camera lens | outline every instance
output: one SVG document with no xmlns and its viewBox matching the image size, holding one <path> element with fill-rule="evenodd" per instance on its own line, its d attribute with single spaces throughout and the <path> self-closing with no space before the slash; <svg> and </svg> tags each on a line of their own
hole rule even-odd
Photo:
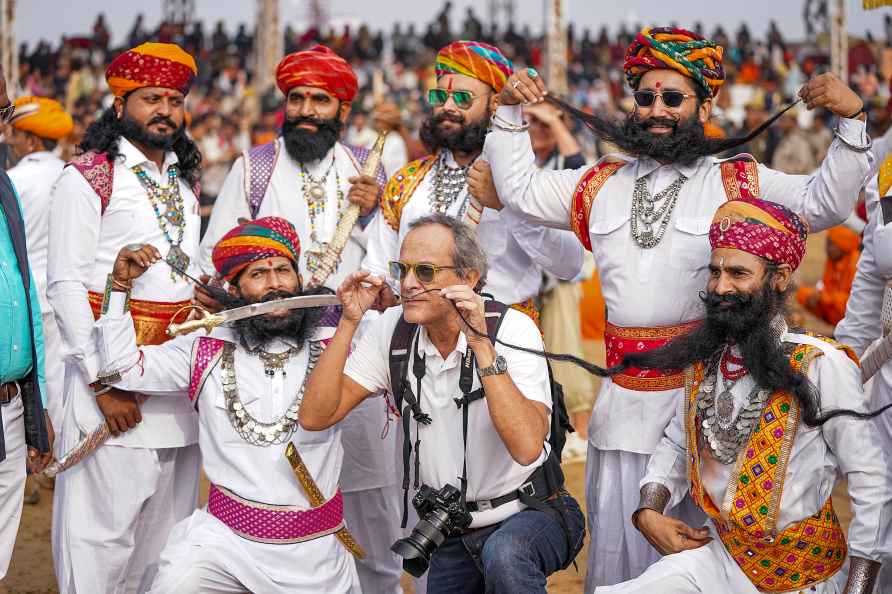
<svg viewBox="0 0 892 594">
<path fill-rule="evenodd" d="M 425 518 L 420 520 L 409 537 L 398 540 L 391 548 L 393 552 L 403 557 L 403 569 L 415 577 L 420 577 L 427 571 L 432 553 L 444 542 L 448 531 L 446 524 L 448 520 L 448 513 L 442 509 L 436 509 Z"/>
</svg>

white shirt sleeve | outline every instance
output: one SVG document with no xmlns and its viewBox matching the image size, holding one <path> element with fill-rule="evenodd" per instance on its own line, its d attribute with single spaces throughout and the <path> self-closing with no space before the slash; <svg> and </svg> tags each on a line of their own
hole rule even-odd
<svg viewBox="0 0 892 594">
<path fill-rule="evenodd" d="M 47 296 L 55 315 L 62 339 L 62 354 L 65 359 L 76 362 L 87 382 L 95 380 L 98 367 L 98 361 L 92 335 L 94 320 L 88 297 L 88 290 L 84 283 L 91 275 L 98 246 L 101 222 L 101 206 L 99 198 L 79 172 L 73 167 L 67 167 L 53 188 L 49 228 L 49 242 L 47 272 L 48 283 Z"/>
<path fill-rule="evenodd" d="M 389 353 L 390 341 L 398 319 L 401 315 L 401 308 L 392 308 L 375 319 L 369 321 L 362 337 L 349 356 L 345 365 L 344 374 L 355 381 L 367 390 L 374 393 L 384 390 L 390 392 Z"/>
<path fill-rule="evenodd" d="M 507 207 L 501 211 L 501 215 L 509 232 L 521 247 L 539 267 L 563 280 L 573 279 L 581 272 L 584 258 L 584 251 L 580 242 L 572 232 L 550 228 L 533 223 Z"/>
<path fill-rule="evenodd" d="M 673 507 L 681 501 L 689 490 L 690 480 L 687 471 L 687 455 L 686 428 L 687 402 L 683 392 L 677 397 L 677 409 L 675 415 L 665 429 L 664 434 L 657 448 L 651 456 L 647 466 L 645 476 L 641 481 L 639 486 L 643 486 L 649 483 L 657 483 L 666 487 L 670 493 L 670 499 L 666 509 Z"/>
<path fill-rule="evenodd" d="M 221 237 L 237 225 L 239 218 L 251 219 L 244 188 L 244 177 L 245 161 L 243 155 L 235 161 L 223 184 L 214 204 L 207 228 L 200 245 L 200 251 L 199 266 L 204 273 L 213 276 L 217 273 L 211 258 L 214 247 Z"/>
<path fill-rule="evenodd" d="M 507 364 L 507 374 L 526 399 L 543 403 L 550 411 L 552 407 L 551 393 L 546 358 L 512 348 L 498 342 L 494 345 L 496 353 L 504 357 Z M 541 334 L 535 323 L 525 314 L 513 309 L 507 309 L 497 336 L 498 341 L 540 351 L 545 349 Z"/>
<path fill-rule="evenodd" d="M 812 232 L 823 230 L 843 222 L 851 214 L 865 179 L 874 163 L 873 151 L 855 151 L 848 147 L 838 138 L 834 138 L 826 156 L 814 175 L 788 175 L 759 164 L 759 182 L 761 198 L 782 204 L 801 215 L 807 222 Z M 860 121 L 841 118 L 839 122 L 839 134 L 854 146 L 864 146 L 868 141 L 866 123 Z"/>
<path fill-rule="evenodd" d="M 367 238 L 366 253 L 361 267 L 375 275 L 386 276 L 388 262 L 398 258 L 399 250 L 399 234 L 392 229 L 384 217 L 380 208 L 378 208 L 373 220 L 366 228 Z"/>
<path fill-rule="evenodd" d="M 487 137 L 484 145 L 483 158 L 490 164 L 497 193 L 503 203 L 535 223 L 561 229 L 569 229 L 572 198 L 576 185 L 588 166 L 573 170 L 542 170 L 537 167 L 529 135 L 525 132 L 509 132 L 493 127 Z M 522 109 L 519 105 L 498 107 L 496 113 L 501 118 L 518 126 L 523 120 Z"/>
</svg>

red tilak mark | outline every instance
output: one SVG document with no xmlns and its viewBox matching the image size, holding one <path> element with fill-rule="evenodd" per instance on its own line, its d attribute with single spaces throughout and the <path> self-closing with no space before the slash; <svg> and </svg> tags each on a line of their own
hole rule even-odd
<svg viewBox="0 0 892 594">
<path fill-rule="evenodd" d="M 658 91 L 661 87 L 661 83 L 660 82 L 656 82 L 655 85 L 655 86 Z"/>
<path fill-rule="evenodd" d="M 448 86 L 447 90 L 451 91 L 453 87 L 453 81 L 451 78 L 448 82 Z"/>
</svg>

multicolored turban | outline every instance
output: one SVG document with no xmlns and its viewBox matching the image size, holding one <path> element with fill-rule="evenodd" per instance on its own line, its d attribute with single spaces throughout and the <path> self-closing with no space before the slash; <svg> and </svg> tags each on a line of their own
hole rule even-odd
<svg viewBox="0 0 892 594">
<path fill-rule="evenodd" d="M 284 57 L 277 66 L 276 73 L 277 87 L 287 96 L 289 90 L 298 86 L 308 86 L 322 88 L 346 103 L 352 102 L 357 93 L 358 86 L 357 77 L 349 63 L 329 48 L 322 45 L 316 45 L 306 50 L 293 53 Z"/>
<path fill-rule="evenodd" d="M 436 56 L 435 70 L 437 78 L 449 74 L 458 74 L 475 78 L 489 85 L 498 93 L 514 70 L 510 60 L 501 53 L 499 49 L 486 43 L 473 41 L 456 41 L 441 49 Z"/>
<path fill-rule="evenodd" d="M 723 248 L 737 249 L 766 259 L 777 264 L 788 264 L 794 270 L 798 267 L 805 253 L 808 230 L 807 226 L 799 216 L 780 204 L 758 199 L 727 200 L 716 212 L 709 230 L 709 238 L 712 249 Z"/>
<path fill-rule="evenodd" d="M 186 96 L 198 71 L 194 58 L 176 44 L 147 42 L 120 54 L 111 62 L 106 71 L 106 80 L 113 94 L 117 97 L 121 97 L 137 89 L 147 87 L 161 87 L 174 89 Z"/>
<path fill-rule="evenodd" d="M 695 33 L 677 27 L 664 27 L 654 28 L 646 27 L 639 32 L 628 48 L 623 66 L 628 84 L 633 88 L 637 88 L 641 78 L 647 71 L 658 69 L 672 69 L 692 79 L 705 90 L 709 96 L 715 96 L 725 81 L 725 73 L 722 65 L 723 47 Z"/>
<path fill-rule="evenodd" d="M 31 133 L 41 138 L 58 141 L 69 135 L 73 128 L 73 119 L 64 109 L 59 102 L 49 98 L 33 96 L 23 96 L 14 101 L 15 111 L 13 118 L 9 122 L 14 129 Z"/>
<path fill-rule="evenodd" d="M 288 221 L 279 217 L 264 217 L 238 225 L 223 236 L 215 246 L 212 252 L 212 260 L 216 269 L 226 281 L 231 281 L 246 267 L 253 262 L 272 257 L 285 257 L 297 263 L 300 255 L 300 242 L 294 226 Z"/>
</svg>

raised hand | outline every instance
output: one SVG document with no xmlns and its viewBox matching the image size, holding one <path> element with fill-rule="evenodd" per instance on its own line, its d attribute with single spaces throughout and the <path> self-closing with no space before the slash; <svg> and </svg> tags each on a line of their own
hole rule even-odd
<svg viewBox="0 0 892 594">
<path fill-rule="evenodd" d="M 359 322 L 367 310 L 380 301 L 381 297 L 387 286 L 383 278 L 376 276 L 365 270 L 361 270 L 349 275 L 338 288 L 337 294 L 342 306 L 342 319 L 355 323 Z"/>
<path fill-rule="evenodd" d="M 712 539 L 707 528 L 694 529 L 681 521 L 664 515 L 650 509 L 645 509 L 640 512 L 637 519 L 637 525 L 639 530 L 652 546 L 663 555 L 667 555 L 687 550 L 698 548 L 709 543 Z"/>
<path fill-rule="evenodd" d="M 860 111 L 864 104 L 860 97 L 838 77 L 832 73 L 824 73 L 809 80 L 799 91 L 799 97 L 806 102 L 807 108 L 811 110 L 820 107 L 826 108 L 840 117 L 849 117 Z"/>
<path fill-rule="evenodd" d="M 508 78 L 498 97 L 499 103 L 503 105 L 530 104 L 538 103 L 543 101 L 548 92 L 544 82 L 541 77 L 535 70 L 531 69 L 517 71 Z"/>
<path fill-rule="evenodd" d="M 359 205 L 361 215 L 365 216 L 371 213 L 374 209 L 378 202 L 380 188 L 375 178 L 367 175 L 361 175 L 347 179 L 352 185 L 348 193 L 348 199 L 353 203 Z"/>
<path fill-rule="evenodd" d="M 460 318 L 461 328 L 466 337 L 467 342 L 471 344 L 488 339 L 485 317 L 484 299 L 467 285 L 452 285 L 441 289 L 440 293 L 443 297 L 453 302 L 461 314 Z"/>
<path fill-rule="evenodd" d="M 162 259 L 158 249 L 149 244 L 132 244 L 121 248 L 114 263 L 112 275 L 116 281 L 126 284 L 139 277 L 153 264 Z"/>
</svg>

